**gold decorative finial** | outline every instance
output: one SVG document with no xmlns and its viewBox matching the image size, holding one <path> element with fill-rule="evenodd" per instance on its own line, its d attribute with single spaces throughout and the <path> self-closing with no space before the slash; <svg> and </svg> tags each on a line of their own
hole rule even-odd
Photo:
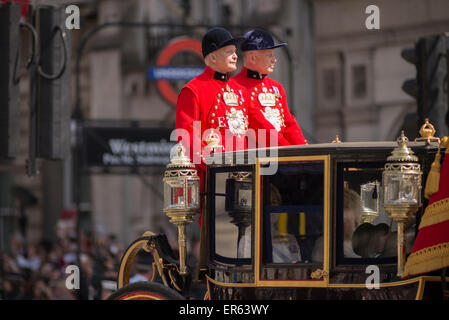
<svg viewBox="0 0 449 320">
<path fill-rule="evenodd" d="M 444 136 L 446 137 L 443 137 L 440 143 L 440 145 L 446 148 L 446 153 L 448 153 L 449 149 L 449 138 L 448 136 Z"/>
<path fill-rule="evenodd" d="M 421 136 L 420 138 L 416 138 L 415 141 L 424 141 L 427 143 L 425 144 L 430 144 L 431 141 L 437 141 L 439 144 L 440 140 L 438 137 L 434 137 L 436 131 L 433 125 L 430 123 L 428 118 L 425 118 L 425 122 L 421 127 L 419 131 L 419 132 Z"/>
<path fill-rule="evenodd" d="M 209 150 L 212 152 L 216 152 L 218 150 L 222 151 L 225 148 L 220 144 L 221 140 L 220 135 L 215 129 L 211 128 L 210 131 L 209 135 L 207 137 L 206 141 L 207 145 L 202 149 Z"/>
<path fill-rule="evenodd" d="M 174 154 L 171 158 L 171 162 L 167 166 L 167 168 L 180 167 L 188 168 L 193 167 L 195 165 L 191 163 L 189 157 L 185 155 L 185 149 L 181 142 L 179 143 L 173 147 L 172 151 Z"/>
<path fill-rule="evenodd" d="M 401 134 L 401 135 L 397 140 L 398 146 L 393 150 L 391 154 L 387 159 L 387 161 L 413 162 L 418 162 L 418 157 L 414 155 L 414 152 L 407 146 L 409 139 L 404 135 L 404 131 L 402 129 Z"/>
</svg>

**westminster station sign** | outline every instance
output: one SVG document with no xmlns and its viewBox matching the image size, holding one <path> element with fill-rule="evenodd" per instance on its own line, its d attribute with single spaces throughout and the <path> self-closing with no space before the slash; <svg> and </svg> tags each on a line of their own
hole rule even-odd
<svg viewBox="0 0 449 320">
<path fill-rule="evenodd" d="M 101 167 L 106 168 L 129 167 L 165 167 L 170 161 L 170 150 L 176 143 L 169 141 L 171 129 L 169 128 L 134 126 L 116 126 L 94 125 L 88 124 L 83 127 L 83 164 L 85 168 Z"/>
</svg>

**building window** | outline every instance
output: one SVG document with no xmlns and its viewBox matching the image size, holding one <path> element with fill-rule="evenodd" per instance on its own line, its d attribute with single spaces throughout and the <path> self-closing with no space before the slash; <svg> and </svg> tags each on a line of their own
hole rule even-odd
<svg viewBox="0 0 449 320">
<path fill-rule="evenodd" d="M 329 100 L 335 99 L 337 92 L 336 84 L 337 80 L 336 77 L 337 77 L 335 68 L 327 68 L 323 70 L 323 95 L 324 99 Z"/>
<path fill-rule="evenodd" d="M 352 96 L 357 99 L 364 98 L 366 97 L 367 91 L 366 67 L 365 65 L 364 65 L 361 64 L 357 65 L 353 65 L 352 68 Z"/>
</svg>

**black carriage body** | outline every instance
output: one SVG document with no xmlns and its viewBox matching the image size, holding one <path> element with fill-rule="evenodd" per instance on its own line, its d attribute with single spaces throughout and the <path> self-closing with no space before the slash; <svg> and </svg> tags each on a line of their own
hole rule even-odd
<svg viewBox="0 0 449 320">
<path fill-rule="evenodd" d="M 206 208 L 203 212 L 200 269 L 211 299 L 424 299 L 438 291 L 440 277 L 431 275 L 405 279 L 396 277 L 397 261 L 394 232 L 396 224 L 390 221 L 381 203 L 381 184 L 382 172 L 386 159 L 398 144 L 394 142 L 368 142 L 364 143 L 337 143 L 284 147 L 237 153 L 221 154 L 207 168 L 206 199 Z M 354 231 L 362 224 L 361 217 L 369 221 L 374 233 L 388 228 L 387 239 L 381 249 L 375 247 L 371 250 L 362 236 L 354 240 Z M 423 192 L 425 179 L 437 150 L 437 144 L 427 145 L 423 142 L 410 142 L 409 146 L 419 158 L 423 173 Z M 406 251 L 411 249 L 426 200 L 408 228 L 410 241 Z M 365 207 L 357 213 L 350 213 L 351 195 Z M 250 172 L 252 176 L 241 185 L 235 177 L 237 172 Z M 370 216 L 374 205 L 378 205 L 377 216 Z M 371 192 L 366 193 L 367 186 L 371 188 Z"/>
</svg>

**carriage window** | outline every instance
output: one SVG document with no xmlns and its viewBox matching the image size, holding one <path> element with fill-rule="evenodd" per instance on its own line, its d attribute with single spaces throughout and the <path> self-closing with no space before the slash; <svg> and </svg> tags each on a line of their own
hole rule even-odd
<svg viewBox="0 0 449 320">
<path fill-rule="evenodd" d="M 250 263 L 251 253 L 251 244 L 252 204 L 253 189 L 252 180 L 252 176 L 250 171 L 240 171 L 238 172 L 217 172 L 214 176 L 215 178 L 213 199 L 213 204 L 212 234 L 214 238 L 214 258 L 222 262 L 239 264 Z"/>
<path fill-rule="evenodd" d="M 356 164 L 342 163 L 338 164 L 337 217 L 338 222 L 337 235 L 337 256 L 340 263 L 345 261 L 349 262 L 364 259 L 376 259 L 376 262 L 388 262 L 393 261 L 397 251 L 396 240 L 397 225 L 389 217 L 382 204 L 382 170 L 384 163 L 360 163 Z M 407 243 L 407 252 L 412 249 L 415 230 L 414 222 L 416 217 L 411 217 L 407 223 L 406 231 Z"/>
<path fill-rule="evenodd" d="M 301 163 L 280 163 L 277 174 L 265 177 L 264 184 L 264 261 L 268 263 L 299 263 L 322 262 L 323 258 L 323 220 L 324 214 L 323 210 L 324 180 L 324 166 L 322 162 L 305 162 Z"/>
</svg>

